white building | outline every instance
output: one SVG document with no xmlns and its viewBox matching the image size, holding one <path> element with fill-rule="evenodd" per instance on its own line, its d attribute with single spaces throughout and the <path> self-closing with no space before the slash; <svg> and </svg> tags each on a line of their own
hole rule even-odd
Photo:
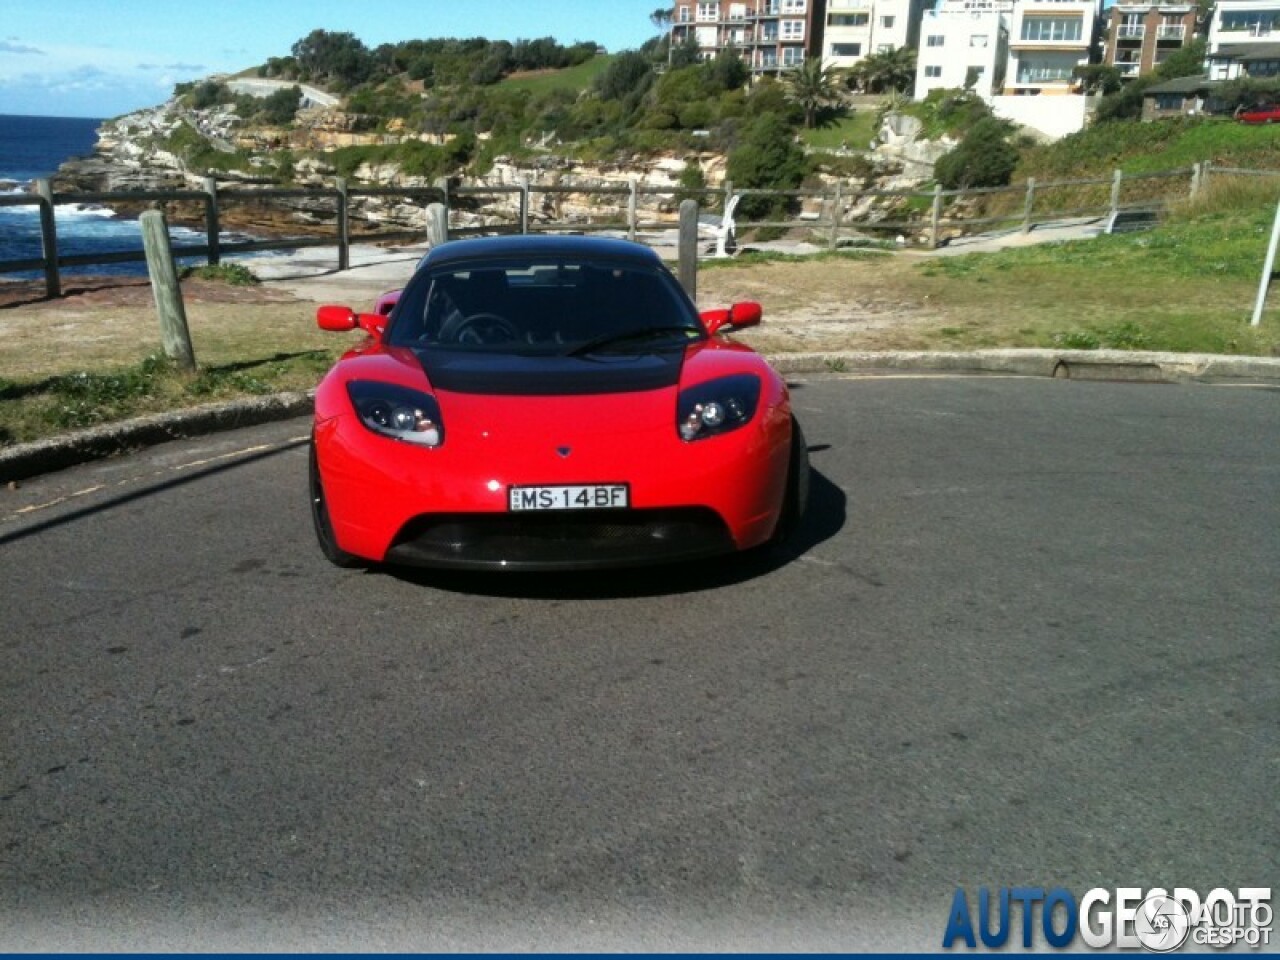
<svg viewBox="0 0 1280 960">
<path fill-rule="evenodd" d="M 1253 45 L 1265 43 L 1280 43 L 1280 3 L 1275 0 L 1217 0 L 1210 22 L 1207 39 L 1207 53 L 1211 55 L 1218 53 L 1223 46 L 1236 45 Z"/>
<path fill-rule="evenodd" d="M 822 53 L 824 66 L 840 68 L 851 67 L 868 55 L 885 52 L 902 47 L 914 47 L 917 41 L 920 20 L 925 0 L 827 0 L 823 22 Z"/>
<path fill-rule="evenodd" d="M 1009 23 L 1014 0 L 944 0 L 938 8 L 924 12 L 921 23 L 915 89 L 915 98 L 922 101 L 934 89 L 954 89 L 968 87 L 988 102 L 1002 91 L 1008 54 Z"/>
<path fill-rule="evenodd" d="M 1073 75 L 1076 67 L 1088 65 L 1098 31 L 1100 11 L 1100 0 L 1019 0 L 1014 7 L 1009 43 L 1009 54 L 1003 91 L 1008 95 L 1054 95 L 1078 92 L 1078 83 Z"/>
</svg>

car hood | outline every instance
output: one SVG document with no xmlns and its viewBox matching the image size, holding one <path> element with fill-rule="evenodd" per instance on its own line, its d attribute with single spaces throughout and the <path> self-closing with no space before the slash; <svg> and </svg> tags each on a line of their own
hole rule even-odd
<svg viewBox="0 0 1280 960">
<path fill-rule="evenodd" d="M 413 350 L 434 389 L 453 393 L 498 396 L 577 396 L 640 392 L 672 387 L 679 383 L 685 352 L 683 347 L 644 354 L 573 356 L 524 356 L 515 354 L 433 349 Z"/>
</svg>

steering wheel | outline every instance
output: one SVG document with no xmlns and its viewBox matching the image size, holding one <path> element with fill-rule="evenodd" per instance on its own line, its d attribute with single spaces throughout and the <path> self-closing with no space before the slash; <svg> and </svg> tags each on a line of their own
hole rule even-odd
<svg viewBox="0 0 1280 960">
<path fill-rule="evenodd" d="M 454 341 L 460 344 L 491 344 L 517 340 L 519 336 L 518 331 L 510 321 L 496 313 L 482 312 L 465 316 L 452 331 Z"/>
</svg>

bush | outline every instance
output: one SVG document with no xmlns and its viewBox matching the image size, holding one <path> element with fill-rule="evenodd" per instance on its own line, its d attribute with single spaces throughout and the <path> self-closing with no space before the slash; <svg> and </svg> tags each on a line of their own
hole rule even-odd
<svg viewBox="0 0 1280 960">
<path fill-rule="evenodd" d="M 782 115 L 767 113 L 756 118 L 746 130 L 741 145 L 730 153 L 727 164 L 726 176 L 737 187 L 789 190 L 797 188 L 807 174 L 809 165 L 805 154 L 794 142 L 794 129 Z M 738 208 L 744 218 L 762 218 L 781 214 L 788 205 L 785 199 L 762 196 L 747 196 L 742 199 Z"/>
<path fill-rule="evenodd" d="M 1019 158 L 1018 150 L 1008 141 L 1009 125 L 990 116 L 977 122 L 968 132 L 959 146 L 940 158 L 935 165 L 935 178 L 945 189 L 956 189 L 1004 186 L 1009 183 Z"/>
</svg>

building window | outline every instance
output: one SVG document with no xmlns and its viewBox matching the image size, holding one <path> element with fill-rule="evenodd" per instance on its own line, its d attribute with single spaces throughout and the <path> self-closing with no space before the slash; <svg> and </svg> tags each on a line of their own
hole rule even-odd
<svg viewBox="0 0 1280 960">
<path fill-rule="evenodd" d="M 984 48 L 988 47 L 989 41 L 989 36 L 984 34 L 975 34 L 970 36 L 970 44 L 971 48 Z"/>
<path fill-rule="evenodd" d="M 1222 13 L 1221 30 L 1225 32 L 1245 32 L 1252 36 L 1261 36 L 1270 34 L 1274 30 L 1280 27 L 1280 11 L 1227 11 Z"/>
<path fill-rule="evenodd" d="M 929 35 L 927 38 L 927 47 L 940 47 L 944 46 L 944 35 Z"/>
<path fill-rule="evenodd" d="M 804 61 L 804 52 L 803 48 L 791 47 L 787 47 L 783 49 L 782 64 L 787 67 L 801 65 Z"/>
<path fill-rule="evenodd" d="M 931 65 L 924 68 L 924 76 L 927 78 L 940 78 L 942 74 L 942 67 L 939 65 Z"/>
<path fill-rule="evenodd" d="M 1051 83 L 1061 83 L 1071 80 L 1074 67 L 1070 65 L 1053 65 L 1028 63 L 1019 65 L 1016 82 L 1020 84 Z"/>
<path fill-rule="evenodd" d="M 831 43 L 829 56 L 833 57 L 842 58 L 857 57 L 861 55 L 861 43 Z"/>
<path fill-rule="evenodd" d="M 840 14 L 829 14 L 828 25 L 832 27 L 864 27 L 868 25 L 869 17 L 868 13 Z"/>
<path fill-rule="evenodd" d="M 782 13 L 787 14 L 801 14 L 805 12 L 806 8 L 806 0 L 782 0 L 781 7 Z"/>
<path fill-rule="evenodd" d="M 1185 95 L 1180 93 L 1167 93 L 1155 95 L 1156 109 L 1163 111 L 1181 111 L 1185 101 Z"/>
<path fill-rule="evenodd" d="M 882 29 L 893 29 L 895 22 L 895 16 L 889 15 L 880 17 L 880 24 Z"/>
<path fill-rule="evenodd" d="M 1082 20 L 1078 17 L 1027 17 L 1022 23 L 1021 39 L 1025 41 L 1038 41 L 1064 43 L 1069 42 L 1080 42 L 1082 35 Z"/>
<path fill-rule="evenodd" d="M 692 12 L 690 7 L 686 6 L 682 6 L 678 8 L 678 16 L 677 18 L 679 23 L 687 23 L 691 21 L 692 17 Z"/>
<path fill-rule="evenodd" d="M 783 41 L 802 41 L 804 38 L 804 30 L 805 22 L 802 20 L 784 20 L 781 24 L 781 34 Z"/>
<path fill-rule="evenodd" d="M 704 22 L 719 20 L 719 6 L 718 2 L 699 2 L 697 7 L 696 20 Z"/>
<path fill-rule="evenodd" d="M 891 52 L 894 48 L 894 44 L 885 43 L 877 45 L 876 53 L 882 54 Z"/>
</svg>

